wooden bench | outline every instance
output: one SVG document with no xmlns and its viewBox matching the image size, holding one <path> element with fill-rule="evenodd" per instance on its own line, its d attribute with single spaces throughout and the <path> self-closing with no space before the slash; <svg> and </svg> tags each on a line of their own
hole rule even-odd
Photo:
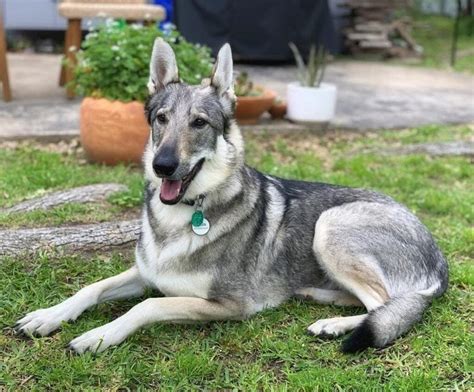
<svg viewBox="0 0 474 392">
<path fill-rule="evenodd" d="M 81 22 L 83 18 L 93 18 L 100 17 L 118 19 L 124 19 L 128 21 L 143 21 L 146 23 L 152 23 L 163 20 L 166 15 L 164 8 L 160 6 L 146 4 L 146 0 L 63 0 L 58 7 L 59 14 L 68 20 L 65 37 L 64 54 L 71 66 L 62 65 L 59 83 L 62 87 L 73 79 L 73 68 L 76 61 L 76 51 L 79 50 L 81 43 Z M 67 91 L 68 98 L 74 97 L 74 91 L 68 86 Z"/>
</svg>

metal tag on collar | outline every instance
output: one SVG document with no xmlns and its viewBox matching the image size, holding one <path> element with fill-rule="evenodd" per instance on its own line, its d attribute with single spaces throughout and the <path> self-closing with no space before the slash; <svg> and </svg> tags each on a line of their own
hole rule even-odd
<svg viewBox="0 0 474 392">
<path fill-rule="evenodd" d="M 204 195 L 200 195 L 196 200 L 196 209 L 192 216 L 191 223 L 193 232 L 198 235 L 202 236 L 207 234 L 210 228 L 210 224 L 208 220 L 204 218 L 204 214 L 202 210 L 203 201 L 204 199 Z"/>
</svg>

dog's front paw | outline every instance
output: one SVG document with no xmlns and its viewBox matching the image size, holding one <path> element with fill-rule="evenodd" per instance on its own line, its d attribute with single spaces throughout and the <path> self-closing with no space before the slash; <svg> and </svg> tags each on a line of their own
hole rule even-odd
<svg viewBox="0 0 474 392">
<path fill-rule="evenodd" d="M 112 322 L 100 327 L 93 329 L 74 339 L 69 344 L 69 348 L 80 354 L 89 351 L 95 353 L 104 351 L 107 348 L 113 345 L 117 345 L 123 341 L 128 335 L 120 324 L 122 324 L 116 320 Z"/>
<path fill-rule="evenodd" d="M 29 313 L 24 317 L 18 321 L 16 323 L 14 327 L 17 333 L 22 333 L 27 335 L 42 336 L 46 336 L 61 326 L 61 322 L 66 321 L 69 319 L 66 313 L 61 311 L 57 306 L 44 309 L 40 309 Z"/>
</svg>

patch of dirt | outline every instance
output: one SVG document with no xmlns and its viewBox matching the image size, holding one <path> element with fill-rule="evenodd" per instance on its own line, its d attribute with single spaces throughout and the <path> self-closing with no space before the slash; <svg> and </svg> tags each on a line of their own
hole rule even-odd
<svg viewBox="0 0 474 392">
<path fill-rule="evenodd" d="M 0 142 L 0 148 L 9 150 L 13 150 L 25 148 L 33 148 L 38 150 L 47 152 L 58 153 L 64 156 L 72 156 L 77 157 L 79 164 L 86 164 L 87 162 L 85 154 L 80 142 L 79 138 L 74 138 L 70 140 L 64 140 L 52 143 L 42 143 L 35 140 L 29 140 L 29 139 L 17 141 L 6 141 Z"/>
<path fill-rule="evenodd" d="M 376 133 L 365 133 L 342 130 L 330 130 L 322 133 L 309 131 L 283 132 L 276 134 L 266 133 L 268 134 L 247 132 L 247 139 L 258 145 L 260 150 L 271 152 L 277 159 L 281 163 L 290 163 L 293 159 L 292 154 L 310 153 L 319 158 L 322 162 L 324 167 L 327 169 L 331 167 L 333 162 L 333 152 L 336 148 L 336 145 L 342 142 L 349 142 L 354 141 L 362 137 L 369 138 L 377 137 Z M 289 152 L 283 151 L 281 146 Z"/>
<path fill-rule="evenodd" d="M 141 207 L 128 208 L 118 211 L 111 211 L 108 213 L 98 217 L 95 211 L 100 209 L 105 210 L 111 209 L 111 204 L 105 201 L 103 202 L 97 202 L 93 203 L 97 209 L 78 215 L 70 217 L 67 221 L 62 224 L 55 223 L 55 218 L 53 214 L 51 217 L 45 216 L 44 218 L 36 220 L 28 220 L 28 223 L 25 223 L 23 218 L 18 221 L 0 222 L 0 229 L 10 230 L 45 227 L 78 226 L 78 225 L 100 223 L 114 221 L 127 221 L 141 218 Z M 20 212 L 19 215 L 24 214 Z"/>
</svg>

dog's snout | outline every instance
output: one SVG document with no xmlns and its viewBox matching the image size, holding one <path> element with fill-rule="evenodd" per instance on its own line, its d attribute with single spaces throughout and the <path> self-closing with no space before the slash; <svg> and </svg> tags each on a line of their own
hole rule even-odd
<svg viewBox="0 0 474 392">
<path fill-rule="evenodd" d="M 175 154 L 159 154 L 154 157 L 153 163 L 153 169 L 155 173 L 159 176 L 171 176 L 175 172 L 179 165 L 179 161 Z"/>
</svg>

